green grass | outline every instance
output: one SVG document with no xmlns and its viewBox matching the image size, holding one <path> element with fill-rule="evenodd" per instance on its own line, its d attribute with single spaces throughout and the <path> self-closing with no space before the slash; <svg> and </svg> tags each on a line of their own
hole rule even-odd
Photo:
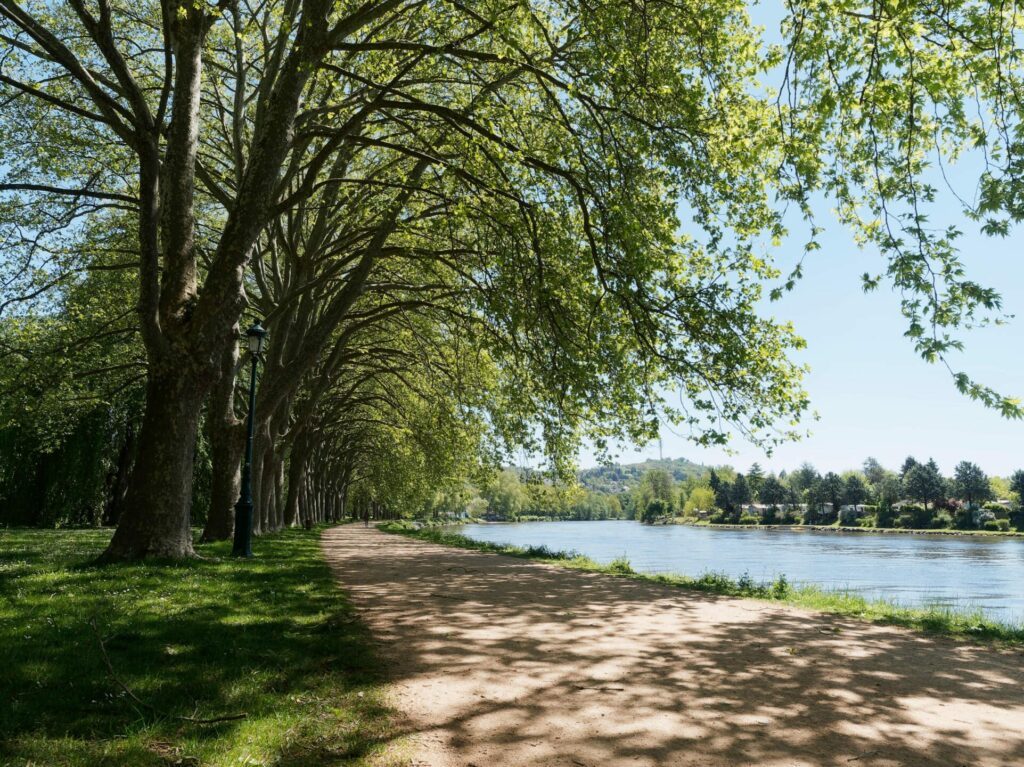
<svg viewBox="0 0 1024 767">
<path fill-rule="evenodd" d="M 553 551 L 544 546 L 525 547 L 483 542 L 436 528 L 417 529 L 412 525 L 397 523 L 381 526 L 382 530 L 448 546 L 501 554 L 550 563 L 569 568 L 602 573 L 711 593 L 770 600 L 882 624 L 902 626 L 932 634 L 1015 645 L 1024 645 L 1024 626 L 1002 623 L 987 617 L 979 610 L 942 607 L 914 608 L 883 600 L 869 600 L 853 592 L 828 590 L 813 586 L 794 587 L 783 576 L 773 582 L 757 583 L 747 576 L 735 579 L 720 573 L 709 572 L 697 577 L 666 574 L 649 575 L 635 572 L 626 558 L 620 558 L 603 565 L 577 552 Z"/>
<path fill-rule="evenodd" d="M 331 577 L 318 548 L 319 531 L 289 531 L 257 540 L 257 559 L 242 562 L 229 557 L 229 542 L 200 546 L 201 561 L 94 566 L 87 563 L 102 551 L 110 531 L 0 531 L 0 765 L 138 767 L 279 765 L 284 767 L 405 763 L 394 714 L 384 703 L 381 672 L 367 631 Z M 193 720 L 242 715 L 246 717 L 207 725 Z"/>
</svg>

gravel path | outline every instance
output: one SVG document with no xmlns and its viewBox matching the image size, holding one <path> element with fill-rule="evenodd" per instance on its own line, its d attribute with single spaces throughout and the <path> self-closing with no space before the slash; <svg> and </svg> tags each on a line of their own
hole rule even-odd
<svg viewBox="0 0 1024 767">
<path fill-rule="evenodd" d="M 758 601 L 713 596 L 598 574 L 577 572 L 506 557 L 443 547 L 348 524 L 325 532 L 322 543 L 336 575 L 382 643 L 393 675 L 397 706 L 406 713 L 420 764 L 432 767 L 610 766 L 893 767 L 1021 767 L 1024 763 L 1024 653 L 980 647 Z"/>
</svg>

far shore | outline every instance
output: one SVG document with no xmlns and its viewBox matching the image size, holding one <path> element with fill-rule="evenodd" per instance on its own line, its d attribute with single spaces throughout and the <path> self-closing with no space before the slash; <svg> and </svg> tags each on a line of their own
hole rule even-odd
<svg viewBox="0 0 1024 767">
<path fill-rule="evenodd" d="M 660 526 L 681 525 L 711 529 L 734 530 L 765 530 L 795 532 L 881 534 L 958 537 L 1024 538 L 1024 532 L 976 530 L 881 528 L 828 525 L 775 524 L 728 524 L 678 519 L 658 522 L 651 526 Z M 542 519 L 536 520 L 454 520 L 445 524 L 457 525 L 468 524 L 498 525 L 540 522 L 595 522 L 610 521 L 635 522 L 635 520 L 617 519 L 595 520 L 577 520 Z"/>
</svg>

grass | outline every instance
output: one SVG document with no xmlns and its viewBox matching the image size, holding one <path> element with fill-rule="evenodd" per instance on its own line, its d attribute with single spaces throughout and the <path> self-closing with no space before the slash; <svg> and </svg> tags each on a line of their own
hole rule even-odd
<svg viewBox="0 0 1024 767">
<path fill-rule="evenodd" d="M 553 551 L 544 546 L 525 547 L 484 542 L 437 528 L 417 528 L 404 522 L 380 526 L 382 530 L 448 546 L 501 554 L 559 565 L 568 568 L 602 573 L 711 593 L 776 601 L 820 611 L 888 625 L 897 625 L 936 635 L 983 640 L 1018 646 L 1024 644 L 1024 626 L 995 621 L 975 609 L 957 609 L 941 606 L 918 608 L 883 600 L 869 600 L 853 592 L 828 590 L 813 586 L 793 586 L 782 576 L 770 583 L 756 582 L 747 575 L 735 580 L 724 574 L 711 572 L 695 577 L 682 575 L 637 573 L 623 556 L 603 565 L 575 551 Z"/>
<path fill-rule="evenodd" d="M 368 633 L 335 583 L 318 550 L 319 531 L 292 530 L 257 540 L 258 558 L 244 562 L 229 557 L 230 542 L 200 546 L 203 559 L 184 563 L 93 566 L 86 564 L 101 552 L 111 532 L 18 530 L 0 534 L 0 765 L 63 767 L 286 766 L 405 764 L 394 715 L 383 701 L 381 672 Z M 245 716 L 207 724 L 195 720 Z"/>
</svg>

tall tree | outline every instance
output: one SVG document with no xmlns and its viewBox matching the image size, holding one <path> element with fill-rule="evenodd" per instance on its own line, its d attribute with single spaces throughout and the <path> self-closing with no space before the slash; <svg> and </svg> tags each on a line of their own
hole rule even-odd
<svg viewBox="0 0 1024 767">
<path fill-rule="evenodd" d="M 868 497 L 868 489 L 859 475 L 852 473 L 845 478 L 844 483 L 842 500 L 843 504 L 858 505 L 865 503 Z"/>
<path fill-rule="evenodd" d="M 988 500 L 993 496 L 989 483 L 989 479 L 982 469 L 976 464 L 968 461 L 962 461 L 954 468 L 953 484 L 953 490 L 959 498 L 966 500 L 969 507 Z"/>
<path fill-rule="evenodd" d="M 906 493 L 912 498 L 921 502 L 926 509 L 932 504 L 941 499 L 945 493 L 945 482 L 934 460 L 930 460 L 925 464 L 916 464 L 909 469 L 902 483 Z"/>
<path fill-rule="evenodd" d="M 755 498 L 758 494 L 760 489 L 765 478 L 764 473 L 758 462 L 754 462 L 751 466 L 747 473 L 746 478 L 748 484 L 751 492 Z"/>
<path fill-rule="evenodd" d="M 770 475 L 764 479 L 758 492 L 758 498 L 761 503 L 768 505 L 772 507 L 777 507 L 781 504 L 785 503 L 787 498 L 787 490 L 775 475 Z"/>
<path fill-rule="evenodd" d="M 868 457 L 864 462 L 862 468 L 865 477 L 868 483 L 873 487 L 877 488 L 884 479 L 886 475 L 886 471 L 878 461 L 872 457 Z"/>
<path fill-rule="evenodd" d="M 821 494 L 831 506 L 831 513 L 830 518 L 834 518 L 838 515 L 845 488 L 842 478 L 837 474 L 833 472 L 829 472 L 821 479 Z"/>
</svg>

